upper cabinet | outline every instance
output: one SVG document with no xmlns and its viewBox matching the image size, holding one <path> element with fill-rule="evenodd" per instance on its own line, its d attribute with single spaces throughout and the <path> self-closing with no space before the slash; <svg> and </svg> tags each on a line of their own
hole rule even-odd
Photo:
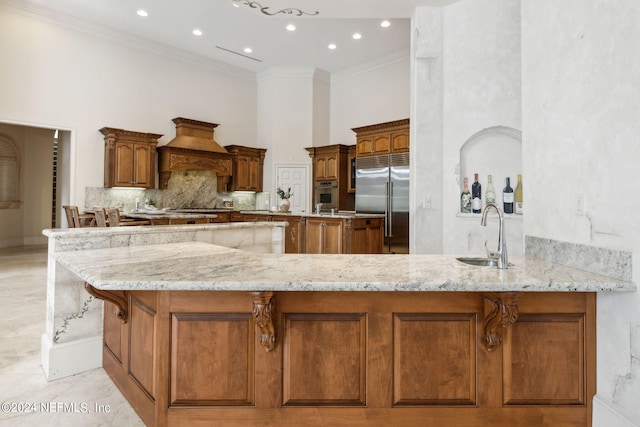
<svg viewBox="0 0 640 427">
<path fill-rule="evenodd" d="M 99 130 L 104 136 L 105 146 L 104 187 L 134 187 L 151 189 L 155 188 L 156 164 L 156 148 L 159 138 L 163 135 L 157 134 L 145 133 L 113 128 L 105 127 Z"/>
<path fill-rule="evenodd" d="M 360 157 L 385 154 L 408 152 L 409 148 L 410 135 L 409 130 L 409 119 L 405 119 L 395 121 L 371 125 L 352 129 L 356 134 L 356 156 Z"/>
<path fill-rule="evenodd" d="M 337 187 L 336 202 L 332 201 L 335 207 L 341 210 L 353 210 L 355 206 L 355 197 L 353 192 L 349 192 L 350 182 L 350 164 L 349 159 L 350 147 L 345 145 L 337 144 L 318 147 L 311 147 L 305 148 L 312 159 L 313 173 L 314 181 L 334 181 Z M 317 201 L 317 192 L 318 190 L 314 184 L 312 198 L 314 206 Z"/>
<path fill-rule="evenodd" d="M 263 177 L 264 161 L 266 149 L 257 148 L 232 145 L 224 146 L 228 153 L 232 155 L 232 174 L 229 183 L 227 187 L 227 191 L 254 191 L 259 192 L 263 191 Z"/>
<path fill-rule="evenodd" d="M 314 158 L 314 177 L 316 181 L 339 180 L 339 155 L 337 151 L 329 153 L 319 154 Z"/>
</svg>

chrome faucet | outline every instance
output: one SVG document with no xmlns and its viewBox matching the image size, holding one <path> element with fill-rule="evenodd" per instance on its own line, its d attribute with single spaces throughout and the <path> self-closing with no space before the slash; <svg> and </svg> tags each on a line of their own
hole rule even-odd
<svg viewBox="0 0 640 427">
<path fill-rule="evenodd" d="M 492 203 L 486 206 L 482 214 L 481 226 L 486 226 L 486 222 L 487 214 L 490 208 L 494 208 L 498 214 L 499 224 L 498 249 L 497 252 L 491 252 L 487 247 L 487 243 L 485 240 L 485 246 L 488 258 L 497 259 L 497 268 L 502 269 L 508 268 L 508 256 L 504 228 L 504 217 L 502 212 L 498 206 Z"/>
<path fill-rule="evenodd" d="M 316 206 L 316 214 L 319 215 L 321 214 L 321 209 L 323 205 L 323 203 L 317 203 Z"/>
</svg>

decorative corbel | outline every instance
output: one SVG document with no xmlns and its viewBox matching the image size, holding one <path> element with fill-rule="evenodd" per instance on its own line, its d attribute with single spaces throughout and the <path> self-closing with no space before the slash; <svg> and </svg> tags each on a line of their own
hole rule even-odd
<svg viewBox="0 0 640 427">
<path fill-rule="evenodd" d="M 502 343 L 502 329 L 507 327 L 515 323 L 518 317 L 518 309 L 519 293 L 515 292 L 504 292 L 496 294 L 485 294 L 485 298 L 489 303 L 490 311 L 485 308 L 484 333 L 482 339 L 482 343 L 487 351 L 492 351 Z"/>
<path fill-rule="evenodd" d="M 115 314 L 121 321 L 123 323 L 127 323 L 128 305 L 126 291 L 109 291 L 97 289 L 87 282 L 85 282 L 85 288 L 88 293 L 98 299 L 112 303 L 117 307 Z"/>
<path fill-rule="evenodd" d="M 259 326 L 261 333 L 260 342 L 267 352 L 272 351 L 275 347 L 276 342 L 274 322 L 274 317 L 275 313 L 273 312 L 274 300 L 273 292 L 252 292 L 253 300 L 253 315 L 256 325 Z"/>
</svg>

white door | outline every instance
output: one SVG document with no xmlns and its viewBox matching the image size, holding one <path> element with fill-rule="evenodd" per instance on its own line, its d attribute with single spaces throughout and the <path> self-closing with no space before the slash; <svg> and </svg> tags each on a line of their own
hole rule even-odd
<svg viewBox="0 0 640 427">
<path fill-rule="evenodd" d="M 290 200 L 290 209 L 292 213 L 299 213 L 307 211 L 309 204 L 309 187 L 308 183 L 309 175 L 309 166 L 276 165 L 276 171 L 277 181 L 273 193 L 275 196 L 276 204 L 279 205 L 280 199 L 275 190 L 279 187 L 286 192 L 288 188 L 291 188 L 292 194 Z"/>
</svg>

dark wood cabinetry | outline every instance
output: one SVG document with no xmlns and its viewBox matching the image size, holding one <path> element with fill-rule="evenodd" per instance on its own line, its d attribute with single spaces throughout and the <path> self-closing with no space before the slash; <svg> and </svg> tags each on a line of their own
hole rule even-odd
<svg viewBox="0 0 640 427">
<path fill-rule="evenodd" d="M 258 192 L 263 191 L 263 172 L 266 149 L 240 146 L 236 145 L 229 145 L 224 147 L 228 153 L 232 155 L 232 175 L 225 189 L 218 188 L 221 191 L 254 191 Z"/>
<path fill-rule="evenodd" d="M 105 188 L 118 187 L 135 187 L 151 189 L 155 188 L 156 166 L 156 148 L 159 138 L 163 135 L 157 134 L 145 133 L 113 128 L 105 127 L 99 130 L 104 135 L 105 151 L 104 174 L 104 184 Z"/>
<path fill-rule="evenodd" d="M 335 144 L 321 147 L 310 147 L 306 148 L 309 154 L 312 159 L 314 183 L 321 181 L 334 181 L 337 185 L 338 200 L 335 208 L 342 210 L 355 210 L 355 195 L 349 191 L 351 181 L 350 178 L 350 159 L 349 157 L 350 147 L 342 144 Z M 316 188 L 314 184 L 312 196 L 313 204 L 317 203 Z"/>
<path fill-rule="evenodd" d="M 408 152 L 410 147 L 410 142 L 409 119 L 394 121 L 355 128 L 351 129 L 356 133 L 356 155 L 360 157 L 384 154 Z"/>
<path fill-rule="evenodd" d="M 344 253 L 343 246 L 343 220 L 334 218 L 312 217 L 308 217 L 306 223 L 306 233 L 305 252 L 309 254 L 339 254 Z"/>
<path fill-rule="evenodd" d="M 270 217 L 272 221 L 285 221 L 289 223 L 285 230 L 285 253 L 304 253 L 305 249 L 305 236 L 306 222 L 304 217 L 294 216 L 275 215 Z"/>
<path fill-rule="evenodd" d="M 586 427 L 591 425 L 592 400 L 596 390 L 596 295 L 576 292 L 559 293 L 407 292 L 335 292 L 110 291 L 127 309 L 122 320 L 114 314 L 121 307 L 105 302 L 103 364 L 105 370 L 148 426 L 272 425 L 295 425 L 511 427 Z M 503 337 L 497 345 L 488 349 L 485 343 L 487 329 L 493 318 Z M 520 299 L 513 311 L 502 310 L 509 299 Z"/>
</svg>

